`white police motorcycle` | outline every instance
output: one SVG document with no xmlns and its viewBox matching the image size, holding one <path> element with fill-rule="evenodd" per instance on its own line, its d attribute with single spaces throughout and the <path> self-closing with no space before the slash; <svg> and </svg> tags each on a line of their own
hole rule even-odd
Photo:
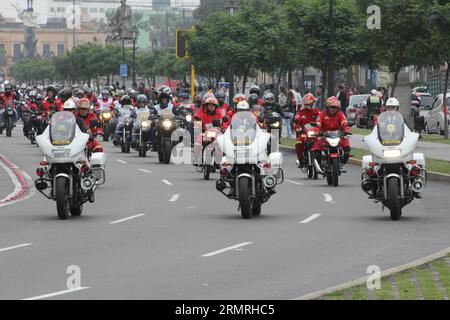
<svg viewBox="0 0 450 320">
<path fill-rule="evenodd" d="M 408 204 L 416 198 L 421 198 L 427 180 L 426 175 L 424 154 L 420 153 L 413 153 L 418 141 L 419 135 L 411 131 L 404 122 L 404 118 L 399 112 L 393 111 L 387 111 L 380 114 L 378 118 L 378 123 L 370 134 L 363 139 L 372 155 L 367 155 L 363 157 L 362 165 L 363 169 L 362 178 L 362 189 L 369 197 L 377 202 L 381 202 L 383 206 L 389 208 L 390 214 L 392 220 L 399 220 L 402 214 L 402 208 Z"/>
<path fill-rule="evenodd" d="M 73 216 L 78 216 L 82 214 L 83 204 L 88 201 L 92 203 L 95 201 L 94 193 L 97 186 L 105 183 L 105 153 L 94 153 L 90 157 L 86 145 L 89 140 L 89 135 L 81 132 L 77 125 L 75 116 L 71 112 L 62 111 L 54 114 L 51 119 L 50 124 L 46 129 L 43 134 L 36 137 L 36 141 L 41 150 L 44 154 L 44 159 L 36 171 L 39 178 L 35 181 L 36 189 L 48 199 L 56 201 L 57 211 L 59 219 L 64 220 L 68 218 L 69 212 Z M 50 192 L 43 192 L 50 187 Z"/>
</svg>

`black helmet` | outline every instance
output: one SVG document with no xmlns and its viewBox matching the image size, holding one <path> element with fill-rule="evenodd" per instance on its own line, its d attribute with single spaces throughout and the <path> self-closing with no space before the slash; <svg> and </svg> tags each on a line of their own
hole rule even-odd
<svg viewBox="0 0 450 320">
<path fill-rule="evenodd" d="M 171 94 L 171 88 L 165 85 L 164 85 L 160 87 L 156 90 L 160 93 L 164 92 L 165 93 L 169 95 Z"/>
<path fill-rule="evenodd" d="M 263 98 L 265 103 L 273 103 L 275 101 L 275 97 L 273 93 L 271 92 L 266 92 L 264 96 L 264 98 Z"/>
<path fill-rule="evenodd" d="M 44 96 L 43 96 L 39 94 L 38 94 L 36 98 L 36 101 L 40 102 L 41 101 L 44 99 Z"/>
<path fill-rule="evenodd" d="M 253 93 L 254 94 L 250 94 L 248 98 L 248 102 L 250 106 L 257 105 L 259 102 L 259 98 L 257 94 Z"/>
<path fill-rule="evenodd" d="M 170 95 L 167 93 L 163 91 L 164 92 L 159 93 L 158 99 L 160 103 L 161 101 L 161 100 L 165 98 L 169 100 L 170 99 Z"/>
<path fill-rule="evenodd" d="M 188 99 L 190 99 L 190 94 L 186 92 L 182 92 L 179 94 L 179 98 Z"/>
<path fill-rule="evenodd" d="M 224 92 L 223 91 L 219 91 L 215 93 L 215 97 L 219 100 L 224 100 L 226 96 Z"/>
<path fill-rule="evenodd" d="M 51 91 L 56 95 L 58 92 L 58 91 L 54 85 L 50 85 L 46 87 L 47 94 L 50 90 Z"/>
<path fill-rule="evenodd" d="M 261 93 L 261 91 L 259 87 L 257 86 L 253 86 L 250 88 L 250 92 L 248 93 L 252 94 L 256 94 L 259 97 Z"/>
<path fill-rule="evenodd" d="M 119 100 L 121 101 L 119 101 L 122 106 L 129 105 L 133 104 L 132 103 L 130 96 L 126 95 L 125 95 Z"/>
<path fill-rule="evenodd" d="M 137 98 L 137 105 L 141 105 L 139 104 L 143 103 L 147 104 L 147 99 L 146 95 L 142 94 L 140 94 Z"/>
<path fill-rule="evenodd" d="M 84 91 L 80 89 L 76 92 L 75 96 L 76 94 L 76 97 L 80 99 L 84 97 Z"/>
<path fill-rule="evenodd" d="M 58 92 L 58 97 L 64 102 L 71 98 L 72 96 L 72 90 L 68 88 L 65 88 Z"/>
<path fill-rule="evenodd" d="M 8 85 L 7 83 L 4 87 L 4 91 L 7 93 L 10 93 L 12 90 L 12 85 L 8 83 Z"/>
</svg>

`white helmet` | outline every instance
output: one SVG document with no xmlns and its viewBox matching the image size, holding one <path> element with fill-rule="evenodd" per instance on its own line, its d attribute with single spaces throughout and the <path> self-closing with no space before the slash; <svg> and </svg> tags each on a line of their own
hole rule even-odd
<svg viewBox="0 0 450 320">
<path fill-rule="evenodd" d="M 371 94 L 374 95 L 378 95 L 378 91 L 376 89 L 372 89 L 374 90 L 371 90 Z"/>
<path fill-rule="evenodd" d="M 242 101 L 237 104 L 236 109 L 238 111 L 249 111 L 250 107 L 248 103 L 249 102 L 243 101 Z"/>
<path fill-rule="evenodd" d="M 72 111 L 76 109 L 76 103 L 71 99 L 70 99 L 66 101 L 63 106 L 63 110 L 66 111 Z"/>
<path fill-rule="evenodd" d="M 386 103 L 386 107 L 391 106 L 400 107 L 400 105 L 399 101 L 395 98 L 389 98 Z"/>
</svg>

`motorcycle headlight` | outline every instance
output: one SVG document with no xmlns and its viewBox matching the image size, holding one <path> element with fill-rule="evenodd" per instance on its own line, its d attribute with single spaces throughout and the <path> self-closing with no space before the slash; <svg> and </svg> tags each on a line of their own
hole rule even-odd
<svg viewBox="0 0 450 320">
<path fill-rule="evenodd" d="M 111 118 L 111 113 L 107 112 L 102 114 L 103 118 L 103 119 L 108 120 L 112 119 Z"/>
<path fill-rule="evenodd" d="M 192 120 L 192 115 L 188 114 L 187 116 L 186 114 L 186 120 L 187 122 L 191 122 Z"/>
<path fill-rule="evenodd" d="M 278 121 L 273 123 L 270 125 L 272 128 L 278 128 L 280 126 L 280 122 Z"/>
<path fill-rule="evenodd" d="M 60 158 L 58 159 L 65 158 L 66 158 L 70 156 L 70 149 L 55 149 L 57 150 L 52 150 L 52 154 L 55 159 Z"/>
<path fill-rule="evenodd" d="M 340 142 L 340 138 L 327 138 L 327 140 L 328 144 L 332 147 L 336 147 L 338 146 Z"/>
<path fill-rule="evenodd" d="M 148 121 L 142 121 L 141 125 L 142 129 L 148 129 L 150 126 L 150 122 Z"/>
<path fill-rule="evenodd" d="M 170 130 L 172 126 L 172 121 L 167 119 L 168 120 L 164 120 L 162 124 L 163 128 L 166 130 Z"/>
<path fill-rule="evenodd" d="M 308 131 L 307 134 L 308 138 L 311 138 L 316 136 L 316 133 L 313 131 Z"/>
<path fill-rule="evenodd" d="M 388 158 L 393 158 L 400 157 L 401 155 L 401 151 L 397 149 L 393 149 L 395 150 L 384 150 L 383 153 L 383 157 Z"/>
<path fill-rule="evenodd" d="M 216 132 L 212 131 L 208 131 L 207 133 L 206 131 L 206 137 L 209 138 L 216 138 Z"/>
</svg>

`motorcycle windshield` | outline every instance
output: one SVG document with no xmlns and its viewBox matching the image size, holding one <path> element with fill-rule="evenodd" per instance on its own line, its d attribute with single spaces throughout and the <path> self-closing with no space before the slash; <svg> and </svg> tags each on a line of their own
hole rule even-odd
<svg viewBox="0 0 450 320">
<path fill-rule="evenodd" d="M 143 112 L 139 112 L 137 117 L 138 123 L 142 123 L 144 121 L 148 120 L 150 116 L 150 112 L 146 111 L 141 111 Z"/>
<path fill-rule="evenodd" d="M 253 143 L 256 137 L 257 129 L 257 119 L 254 115 L 249 112 L 238 112 L 233 116 L 230 127 L 231 138 L 235 146 L 247 146 Z"/>
<path fill-rule="evenodd" d="M 404 138 L 404 119 L 402 115 L 398 112 L 387 111 L 389 112 L 383 112 L 378 118 L 378 133 L 379 139 L 382 145 L 387 146 L 393 146 L 400 145 Z"/>
<path fill-rule="evenodd" d="M 325 137 L 334 139 L 335 138 L 339 138 L 341 135 L 340 131 L 328 131 L 324 132 L 324 134 Z"/>
<path fill-rule="evenodd" d="M 53 145 L 61 146 L 68 145 L 72 142 L 75 136 L 76 128 L 76 119 L 73 113 L 62 111 L 54 114 L 51 119 L 50 126 L 50 138 Z"/>
</svg>

